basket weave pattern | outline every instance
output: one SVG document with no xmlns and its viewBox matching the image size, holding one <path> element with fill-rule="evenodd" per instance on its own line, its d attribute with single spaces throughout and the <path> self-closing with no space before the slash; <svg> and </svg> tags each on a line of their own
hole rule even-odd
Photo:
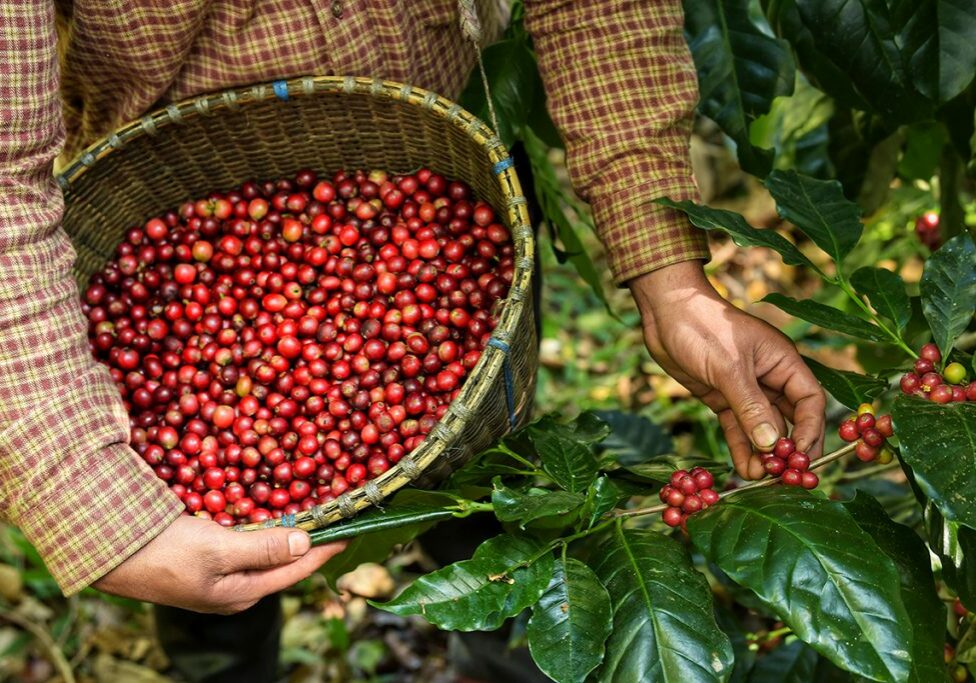
<svg viewBox="0 0 976 683">
<path fill-rule="evenodd" d="M 151 113 L 93 144 L 58 177 L 65 197 L 64 226 L 78 254 L 74 273 L 80 287 L 108 261 L 128 228 L 214 189 L 236 187 L 246 180 L 288 177 L 303 167 L 326 173 L 339 169 L 382 169 L 406 174 L 422 167 L 469 184 L 480 198 L 492 205 L 513 236 L 516 253 L 514 278 L 489 345 L 442 420 L 418 447 L 384 474 L 312 510 L 247 528 L 281 524 L 314 530 L 373 505 L 380 506 L 385 498 L 409 483 L 427 485 L 442 478 L 526 418 L 530 411 L 538 360 L 532 291 L 535 245 L 525 200 L 506 148 L 483 122 L 453 103 L 430 92 L 399 83 L 355 77 L 306 77 L 193 98 Z"/>
</svg>

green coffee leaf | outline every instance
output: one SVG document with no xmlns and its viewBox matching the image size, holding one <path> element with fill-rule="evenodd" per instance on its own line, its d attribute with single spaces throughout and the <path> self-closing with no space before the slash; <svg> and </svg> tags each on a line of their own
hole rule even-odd
<svg viewBox="0 0 976 683">
<path fill-rule="evenodd" d="M 458 562 L 418 578 L 395 598 L 384 604 L 371 603 L 376 607 L 401 616 L 420 615 L 440 629 L 466 631 L 491 630 L 499 628 L 504 621 L 536 602 L 549 583 L 553 570 L 552 553 L 543 553 L 544 543 L 531 538 L 500 535 L 481 544 L 471 559 Z"/>
<path fill-rule="evenodd" d="M 503 485 L 500 480 L 496 480 L 491 498 L 496 517 L 502 522 L 518 522 L 521 528 L 538 519 L 567 513 L 577 509 L 583 504 L 585 498 L 581 494 L 535 488 L 531 488 L 525 492 L 516 491 Z"/>
<path fill-rule="evenodd" d="M 599 472 L 599 465 L 590 445 L 579 439 L 573 429 L 565 425 L 561 425 L 551 418 L 545 418 L 527 428 L 526 433 L 541 461 L 544 470 L 564 489 L 572 493 L 583 493 Z"/>
<path fill-rule="evenodd" d="M 930 100 L 945 103 L 957 96 L 969 85 L 976 73 L 976 41 L 971 40 L 976 33 L 976 4 L 971 0 L 891 0 L 891 18 L 898 32 L 898 44 L 913 85 Z"/>
<path fill-rule="evenodd" d="M 844 333 L 854 337 L 871 341 L 881 342 L 890 341 L 887 335 L 878 327 L 863 319 L 844 312 L 836 308 L 807 299 L 799 300 L 777 293 L 769 293 L 761 300 L 769 303 L 796 317 L 824 328 Z"/>
<path fill-rule="evenodd" d="M 945 609 L 935 589 L 935 581 L 931 569 L 929 552 L 923 541 L 911 529 L 891 520 L 877 501 L 860 490 L 853 499 L 843 503 L 859 527 L 870 535 L 886 555 L 894 562 L 899 574 L 902 598 L 907 611 L 911 616 L 911 676 L 906 680 L 912 683 L 924 683 L 941 680 L 944 672 L 943 654 Z"/>
<path fill-rule="evenodd" d="M 886 269 L 873 267 L 863 267 L 854 272 L 850 278 L 851 282 L 858 294 L 867 297 L 878 314 L 887 318 L 895 323 L 899 331 L 904 331 L 911 317 L 911 305 L 905 289 L 905 283 L 899 275 Z"/>
<path fill-rule="evenodd" d="M 666 198 L 655 201 L 660 204 L 679 210 L 685 213 L 693 225 L 704 230 L 719 230 L 728 234 L 739 247 L 754 246 L 765 247 L 773 250 L 780 254 L 786 264 L 807 267 L 826 279 L 830 279 L 791 242 L 772 229 L 758 229 L 748 224 L 740 214 L 732 211 L 716 209 L 696 204 L 686 200 L 678 202 Z"/>
<path fill-rule="evenodd" d="M 366 511 L 349 520 L 337 522 L 321 529 L 313 530 L 310 534 L 314 546 L 401 527 L 436 523 L 452 517 L 457 513 L 457 502 L 449 495 L 427 491 L 404 491 L 387 506 Z"/>
<path fill-rule="evenodd" d="M 642 416 L 620 411 L 596 411 L 596 415 L 609 427 L 609 434 L 600 442 L 598 449 L 604 457 L 608 457 L 623 466 L 632 465 L 644 462 L 656 456 L 671 453 L 674 449 L 671 437 L 661 426 Z"/>
<path fill-rule="evenodd" d="M 890 127 L 932 118 L 934 104 L 921 93 L 914 82 L 910 60 L 920 58 L 911 47 L 901 43 L 907 38 L 899 33 L 901 27 L 897 16 L 905 13 L 892 7 L 892 2 L 850 2 L 846 0 L 766 0 L 765 7 L 767 16 L 776 33 L 789 41 L 803 70 L 818 87 L 848 107 L 881 115 Z M 928 36 L 929 25 L 922 25 L 919 34 Z M 908 4 L 909 0 L 900 0 L 897 4 Z"/>
<path fill-rule="evenodd" d="M 897 568 L 869 535 L 860 528 L 842 504 L 816 497 L 804 490 L 782 487 L 768 487 L 746 491 L 691 517 L 687 522 L 692 541 L 708 560 L 718 565 L 732 580 L 749 589 L 802 640 L 842 668 L 875 681 L 906 680 L 911 672 L 911 661 L 907 646 L 912 637 L 911 623 L 901 593 Z"/>
<path fill-rule="evenodd" d="M 809 357 L 803 356 L 804 361 L 827 392 L 843 405 L 853 410 L 863 403 L 871 402 L 887 389 L 888 383 L 884 380 L 852 372 L 837 370 L 824 365 Z"/>
<path fill-rule="evenodd" d="M 449 508 L 457 504 L 452 497 L 435 492 L 406 489 L 396 495 L 389 505 L 382 509 L 367 511 L 346 522 L 340 522 L 320 530 L 310 532 L 313 545 L 319 545 L 340 538 L 349 539 L 345 550 L 325 564 L 320 571 L 333 587 L 338 577 L 363 563 L 384 561 L 395 547 L 409 542 L 438 522 L 453 517 L 453 512 Z"/>
<path fill-rule="evenodd" d="M 616 507 L 618 503 L 628 496 L 610 479 L 606 475 L 602 475 L 591 484 L 587 490 L 584 504 L 580 515 L 586 528 L 591 528 L 601 519 L 603 515 Z"/>
<path fill-rule="evenodd" d="M 591 565 L 610 595 L 613 608 L 613 630 L 607 642 L 604 661 L 594 678 L 601 683 L 700 683 L 726 681 L 732 669 L 732 650 L 728 637 L 717 627 L 711 604 L 711 591 L 704 577 L 696 571 L 684 546 L 669 537 L 645 530 L 627 530 L 617 526 L 610 537 L 598 549 Z"/>
<path fill-rule="evenodd" d="M 976 530 L 944 518 L 937 507 L 923 492 L 919 486 L 912 468 L 901 458 L 901 464 L 915 497 L 922 508 L 922 519 L 928 546 L 939 559 L 941 566 L 941 578 L 959 597 L 964 604 L 976 606 Z"/>
<path fill-rule="evenodd" d="M 792 223 L 839 264 L 857 243 L 863 230 L 858 205 L 844 197 L 842 185 L 834 180 L 827 181 L 803 176 L 793 171 L 777 171 L 770 174 L 764 183 L 774 198 L 780 215 Z"/>
<path fill-rule="evenodd" d="M 751 123 L 770 110 L 774 98 L 791 94 L 793 89 L 795 68 L 789 45 L 757 27 L 749 13 L 749 0 L 684 0 L 686 37 L 697 69 L 700 94 L 699 108 L 702 113 L 715 121 L 736 144 L 740 165 L 749 172 L 761 176 L 769 172 L 773 155 L 768 151 L 755 148 L 750 144 L 749 129 Z"/>
<path fill-rule="evenodd" d="M 899 396 L 894 403 L 892 414 L 894 428 L 899 440 L 901 459 L 911 468 L 918 487 L 938 508 L 945 519 L 963 524 L 976 529 L 976 477 L 972 476 L 976 468 L 976 403 L 952 403 L 943 405 L 913 397 Z"/>
<path fill-rule="evenodd" d="M 772 148 L 774 152 L 774 167 L 782 169 L 792 168 L 806 175 L 819 178 L 834 177 L 833 165 L 828 152 L 829 135 L 828 124 L 834 114 L 835 104 L 833 100 L 802 78 L 797 78 L 792 96 L 776 98 L 768 114 L 757 119 L 750 127 L 750 139 L 753 145 Z"/>
<path fill-rule="evenodd" d="M 576 559 L 557 560 L 551 581 L 539 600 L 532 608 L 532 615 L 527 626 L 526 634 L 531 655 L 541 670 L 558 683 L 583 683 L 587 675 L 602 662 L 604 654 L 604 643 L 612 628 L 612 610 L 609 594 L 590 568 Z"/>
<path fill-rule="evenodd" d="M 594 444 L 603 442 L 613 432 L 612 416 L 609 420 L 607 418 L 616 414 L 615 411 L 600 411 L 588 410 L 582 412 L 567 424 L 577 439 L 585 443 Z"/>
<path fill-rule="evenodd" d="M 943 357 L 947 357 L 958 336 L 967 328 L 976 310 L 976 250 L 972 237 L 965 233 L 949 240 L 926 261 L 920 284 L 920 289 L 923 311 L 932 331 L 933 339 L 942 352 Z"/>
</svg>

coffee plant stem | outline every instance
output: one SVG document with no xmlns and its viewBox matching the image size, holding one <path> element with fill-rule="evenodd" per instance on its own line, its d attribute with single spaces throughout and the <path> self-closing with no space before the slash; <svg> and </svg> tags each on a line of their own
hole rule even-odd
<svg viewBox="0 0 976 683">
<path fill-rule="evenodd" d="M 892 341 L 896 345 L 907 353 L 912 359 L 918 359 L 917 353 L 907 345 L 898 333 L 892 330 L 866 305 L 862 299 L 853 289 L 842 274 L 838 278 L 837 283 L 849 298 L 861 308 L 870 318 Z"/>
<path fill-rule="evenodd" d="M 810 464 L 810 470 L 819 469 L 853 452 L 856 445 L 852 443 L 824 456 Z M 780 483 L 780 477 L 766 477 L 732 490 L 721 493 L 718 497 L 723 498 L 737 494 L 747 490 L 769 486 Z M 613 516 L 617 518 L 627 518 L 659 513 L 666 509 L 669 505 L 662 504 L 650 507 L 627 510 L 615 510 Z"/>
<path fill-rule="evenodd" d="M 892 462 L 882 465 L 878 465 L 860 470 L 847 474 L 842 477 L 842 481 L 852 481 L 862 479 L 900 467 L 899 461 L 893 460 Z"/>
<path fill-rule="evenodd" d="M 792 633 L 793 631 L 791 627 L 785 626 L 784 627 L 770 631 L 756 634 L 749 634 L 748 639 L 755 645 L 773 640 Z"/>
<path fill-rule="evenodd" d="M 521 464 L 529 468 L 530 472 L 522 474 L 527 474 L 530 476 L 547 476 L 545 472 L 537 468 L 535 464 L 512 450 L 500 444 L 494 450 L 507 456 L 515 460 Z"/>
<path fill-rule="evenodd" d="M 458 505 L 459 511 L 453 516 L 460 518 L 465 517 L 471 514 L 481 512 L 494 512 L 494 508 L 491 502 L 480 502 L 468 500 L 459 500 Z"/>
<path fill-rule="evenodd" d="M 569 544 L 572 542 L 596 533 L 615 523 L 619 523 L 622 519 L 612 516 L 601 523 L 572 535 L 555 539 L 549 543 L 543 548 L 531 556 L 505 569 L 499 576 L 506 576 L 517 569 L 523 567 L 528 567 L 544 555 L 551 553 L 557 548 L 561 546 L 564 558 Z M 491 503 L 485 504 L 490 511 Z"/>
</svg>

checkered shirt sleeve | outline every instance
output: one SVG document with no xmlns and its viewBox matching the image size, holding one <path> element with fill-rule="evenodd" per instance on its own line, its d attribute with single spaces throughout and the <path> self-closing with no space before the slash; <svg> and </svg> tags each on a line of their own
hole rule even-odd
<svg viewBox="0 0 976 683">
<path fill-rule="evenodd" d="M 64 137 L 59 90 L 53 3 L 36 0 L 0 1 L 0 514 L 20 527 L 39 552 L 64 592 L 71 595 L 107 572 L 157 534 L 180 513 L 182 505 L 127 444 L 129 425 L 119 394 L 106 370 L 94 362 L 87 345 L 86 325 L 71 272 L 75 252 L 59 226 L 63 203 L 51 169 Z"/>
<path fill-rule="evenodd" d="M 551 112 L 566 144 L 568 168 L 577 192 L 590 203 L 615 282 L 621 284 L 634 277 L 677 262 L 710 258 L 704 233 L 692 228 L 682 213 L 651 203 L 654 198 L 695 199 L 699 196 L 692 173 L 688 148 L 693 111 L 698 98 L 695 69 L 683 35 L 683 15 L 680 0 L 602 0 L 598 2 L 563 0 L 526 0 L 526 26 L 533 36 Z"/>
</svg>

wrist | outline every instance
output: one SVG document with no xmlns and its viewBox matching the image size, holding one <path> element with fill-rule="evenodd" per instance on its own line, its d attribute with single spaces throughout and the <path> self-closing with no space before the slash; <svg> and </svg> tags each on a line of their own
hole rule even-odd
<svg viewBox="0 0 976 683">
<path fill-rule="evenodd" d="M 697 260 L 673 264 L 636 277 L 630 280 L 628 284 L 642 318 L 646 324 L 652 323 L 656 317 L 665 311 L 688 305 L 693 299 L 703 296 L 713 299 L 721 299 L 710 283 L 705 275 L 702 262 Z"/>
</svg>

